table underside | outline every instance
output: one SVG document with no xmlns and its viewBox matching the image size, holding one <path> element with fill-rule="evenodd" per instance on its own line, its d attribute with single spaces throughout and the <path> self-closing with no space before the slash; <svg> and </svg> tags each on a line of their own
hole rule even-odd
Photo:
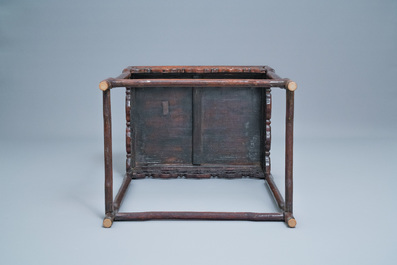
<svg viewBox="0 0 397 265">
<path fill-rule="evenodd" d="M 119 77 L 106 79 L 100 83 L 100 88 L 103 92 L 104 108 L 105 154 L 105 212 L 104 227 L 110 227 L 113 221 L 167 219 L 279 221 L 285 221 L 289 227 L 295 227 L 296 223 L 292 213 L 292 161 L 293 113 L 295 82 L 281 78 L 268 66 L 144 66 L 126 68 Z M 264 179 L 281 211 L 276 213 L 227 212 L 118 212 L 124 196 L 132 179 L 145 178 L 244 178 L 244 177 Z M 286 88 L 286 111 L 285 202 L 270 173 L 271 120 L 271 87 Z M 126 86 L 126 148 L 127 152 L 126 165 L 126 175 L 115 198 L 113 192 L 110 97 L 110 88 Z"/>
</svg>

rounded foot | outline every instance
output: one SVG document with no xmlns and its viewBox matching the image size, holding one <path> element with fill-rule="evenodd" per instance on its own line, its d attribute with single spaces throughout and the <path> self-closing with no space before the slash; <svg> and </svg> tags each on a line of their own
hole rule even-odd
<svg viewBox="0 0 397 265">
<path fill-rule="evenodd" d="M 109 228 L 111 227 L 113 222 L 112 221 L 110 218 L 105 218 L 103 221 L 103 227 L 105 228 Z"/>
<path fill-rule="evenodd" d="M 293 228 L 295 227 L 297 223 L 295 219 L 292 217 L 288 219 L 287 222 L 288 227 Z"/>
</svg>

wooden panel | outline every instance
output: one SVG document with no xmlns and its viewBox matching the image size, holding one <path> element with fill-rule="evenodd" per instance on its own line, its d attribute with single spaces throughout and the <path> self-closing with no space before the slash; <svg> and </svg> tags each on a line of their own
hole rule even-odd
<svg viewBox="0 0 397 265">
<path fill-rule="evenodd" d="M 202 162 L 202 154 L 203 150 L 202 139 L 202 88 L 193 88 L 193 148 L 192 146 L 193 157 L 192 157 L 194 166 L 195 165 L 200 165 Z"/>
<path fill-rule="evenodd" d="M 260 164 L 260 140 L 261 108 L 260 104 L 261 100 L 261 91 L 257 88 L 202 88 L 202 112 L 201 116 L 202 122 L 201 126 L 202 146 L 201 162 L 215 164 Z"/>
<path fill-rule="evenodd" d="M 141 88 L 136 88 L 135 101 L 135 106 L 132 106 L 132 114 L 134 118 L 136 133 L 136 165 L 155 164 L 192 164 L 192 88 L 160 88 L 147 89 Z"/>
</svg>

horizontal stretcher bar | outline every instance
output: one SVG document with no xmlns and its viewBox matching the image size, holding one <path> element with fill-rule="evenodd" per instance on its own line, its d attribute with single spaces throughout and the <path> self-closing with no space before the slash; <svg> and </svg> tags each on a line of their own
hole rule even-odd
<svg viewBox="0 0 397 265">
<path fill-rule="evenodd" d="M 122 212 L 116 213 L 114 220 L 119 221 L 132 221 L 134 220 L 139 221 L 148 220 L 171 219 L 194 220 L 238 220 L 261 221 L 284 221 L 284 213 L 267 213 L 245 212 L 194 212 L 174 211 L 176 212 L 168 211 L 154 211 L 152 212 Z"/>
<path fill-rule="evenodd" d="M 285 88 L 291 91 L 295 90 L 297 86 L 295 82 L 291 81 L 288 79 L 114 79 L 110 78 L 100 82 L 99 87 L 102 91 L 106 91 L 110 88 L 117 87 L 278 87 Z"/>
</svg>

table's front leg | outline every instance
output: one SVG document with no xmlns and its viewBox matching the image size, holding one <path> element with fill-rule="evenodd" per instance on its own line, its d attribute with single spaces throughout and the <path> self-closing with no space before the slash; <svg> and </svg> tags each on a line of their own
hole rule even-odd
<svg viewBox="0 0 397 265">
<path fill-rule="evenodd" d="M 286 91 L 286 130 L 285 137 L 286 135 L 285 144 L 285 221 L 289 227 L 296 227 L 296 221 L 293 216 L 293 136 L 294 114 L 294 91 L 296 88 L 292 91 L 287 88 Z"/>
</svg>

